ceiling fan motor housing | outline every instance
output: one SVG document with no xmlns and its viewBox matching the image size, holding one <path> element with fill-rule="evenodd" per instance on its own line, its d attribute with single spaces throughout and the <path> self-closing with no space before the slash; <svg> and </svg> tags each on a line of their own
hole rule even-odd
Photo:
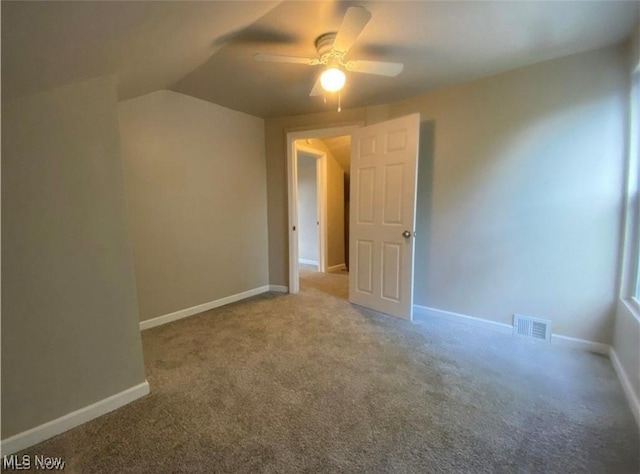
<svg viewBox="0 0 640 474">
<path fill-rule="evenodd" d="M 326 33 L 318 37 L 315 41 L 315 45 L 319 58 L 326 54 L 331 52 L 336 35 L 335 31 L 334 33 Z"/>
<path fill-rule="evenodd" d="M 327 33 L 320 36 L 316 39 L 315 44 L 320 63 L 325 65 L 330 68 L 333 67 L 340 67 L 344 69 L 346 65 L 344 64 L 343 59 L 344 53 L 338 51 L 332 48 L 336 37 L 336 32 L 332 33 Z"/>
</svg>

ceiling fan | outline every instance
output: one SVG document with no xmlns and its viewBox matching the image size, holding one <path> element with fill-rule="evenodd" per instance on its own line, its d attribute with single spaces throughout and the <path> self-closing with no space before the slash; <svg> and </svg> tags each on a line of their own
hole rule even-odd
<svg viewBox="0 0 640 474">
<path fill-rule="evenodd" d="M 324 91 L 332 93 L 338 92 L 344 87 L 346 80 L 345 70 L 346 71 L 394 77 L 402 72 L 404 65 L 400 63 L 360 60 L 351 60 L 345 61 L 345 57 L 350 49 L 371 19 L 371 13 L 363 7 L 354 6 L 347 9 L 340 26 L 337 32 L 326 33 L 318 37 L 315 42 L 318 58 L 312 58 L 256 53 L 254 59 L 261 61 L 292 63 L 314 66 L 323 65 L 325 69 L 317 80 L 311 91 L 310 96 L 322 95 Z"/>
</svg>

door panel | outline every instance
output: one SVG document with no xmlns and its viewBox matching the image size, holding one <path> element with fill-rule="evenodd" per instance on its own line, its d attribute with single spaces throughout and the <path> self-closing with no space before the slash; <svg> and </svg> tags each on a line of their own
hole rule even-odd
<svg viewBox="0 0 640 474">
<path fill-rule="evenodd" d="M 357 130 L 352 136 L 351 171 L 351 188 L 350 291 L 350 301 L 369 308 L 406 319 L 412 319 L 414 237 L 418 142 L 419 132 L 419 115 L 415 114 Z M 404 231 L 410 231 L 410 237 L 403 237 Z"/>
<path fill-rule="evenodd" d="M 402 225 L 402 201 L 403 195 L 402 191 L 403 185 L 403 175 L 405 163 L 393 163 L 395 164 L 386 165 L 384 169 L 383 198 L 383 224 L 388 225 Z"/>
<path fill-rule="evenodd" d="M 375 168 L 371 167 L 358 170 L 358 211 L 357 213 L 358 223 L 363 224 L 373 224 L 374 220 L 374 199 L 375 177 Z"/>
<path fill-rule="evenodd" d="M 399 277 L 401 274 L 401 261 L 402 249 L 400 244 L 385 242 L 382 245 L 382 297 L 399 303 L 401 296 L 400 292 L 401 284 Z"/>
<path fill-rule="evenodd" d="M 356 255 L 357 261 L 355 266 L 357 278 L 357 291 L 361 293 L 373 294 L 373 249 L 374 245 L 373 241 L 357 240 L 357 251 Z"/>
</svg>

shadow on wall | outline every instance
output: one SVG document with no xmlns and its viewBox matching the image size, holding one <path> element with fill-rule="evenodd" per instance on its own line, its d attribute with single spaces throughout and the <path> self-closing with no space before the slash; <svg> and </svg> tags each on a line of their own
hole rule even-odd
<svg viewBox="0 0 640 474">
<path fill-rule="evenodd" d="M 435 146 L 435 121 L 430 120 L 420 122 L 420 130 L 418 158 L 418 174 L 416 208 L 416 227 L 414 267 L 415 269 L 414 282 L 423 282 L 427 280 L 429 268 L 428 253 L 430 246 L 432 216 L 434 154 Z M 423 301 L 414 301 L 418 304 L 427 304 Z"/>
</svg>

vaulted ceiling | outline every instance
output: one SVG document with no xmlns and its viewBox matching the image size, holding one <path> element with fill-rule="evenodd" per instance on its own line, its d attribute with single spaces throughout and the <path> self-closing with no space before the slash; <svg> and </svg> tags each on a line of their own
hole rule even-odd
<svg viewBox="0 0 640 474">
<path fill-rule="evenodd" d="M 320 34 L 337 30 L 346 8 L 355 4 L 367 7 L 373 17 L 349 54 L 349 58 L 404 62 L 404 71 L 396 78 L 348 73 L 347 85 L 342 95 L 343 107 L 373 105 L 409 97 L 441 85 L 473 79 L 545 60 L 620 42 L 629 35 L 639 18 L 640 2 L 541 2 L 535 1 L 501 2 L 416 2 L 363 0 L 356 3 L 340 1 L 312 2 L 289 1 L 137 2 L 2 2 L 2 84 L 3 96 L 37 91 L 109 73 L 117 77 L 119 98 L 125 99 L 162 89 L 170 89 L 262 117 L 302 114 L 334 108 L 334 103 L 325 104 L 321 97 L 308 97 L 320 69 L 296 64 L 256 62 L 252 57 L 255 52 L 314 57 L 314 41 Z"/>
</svg>

